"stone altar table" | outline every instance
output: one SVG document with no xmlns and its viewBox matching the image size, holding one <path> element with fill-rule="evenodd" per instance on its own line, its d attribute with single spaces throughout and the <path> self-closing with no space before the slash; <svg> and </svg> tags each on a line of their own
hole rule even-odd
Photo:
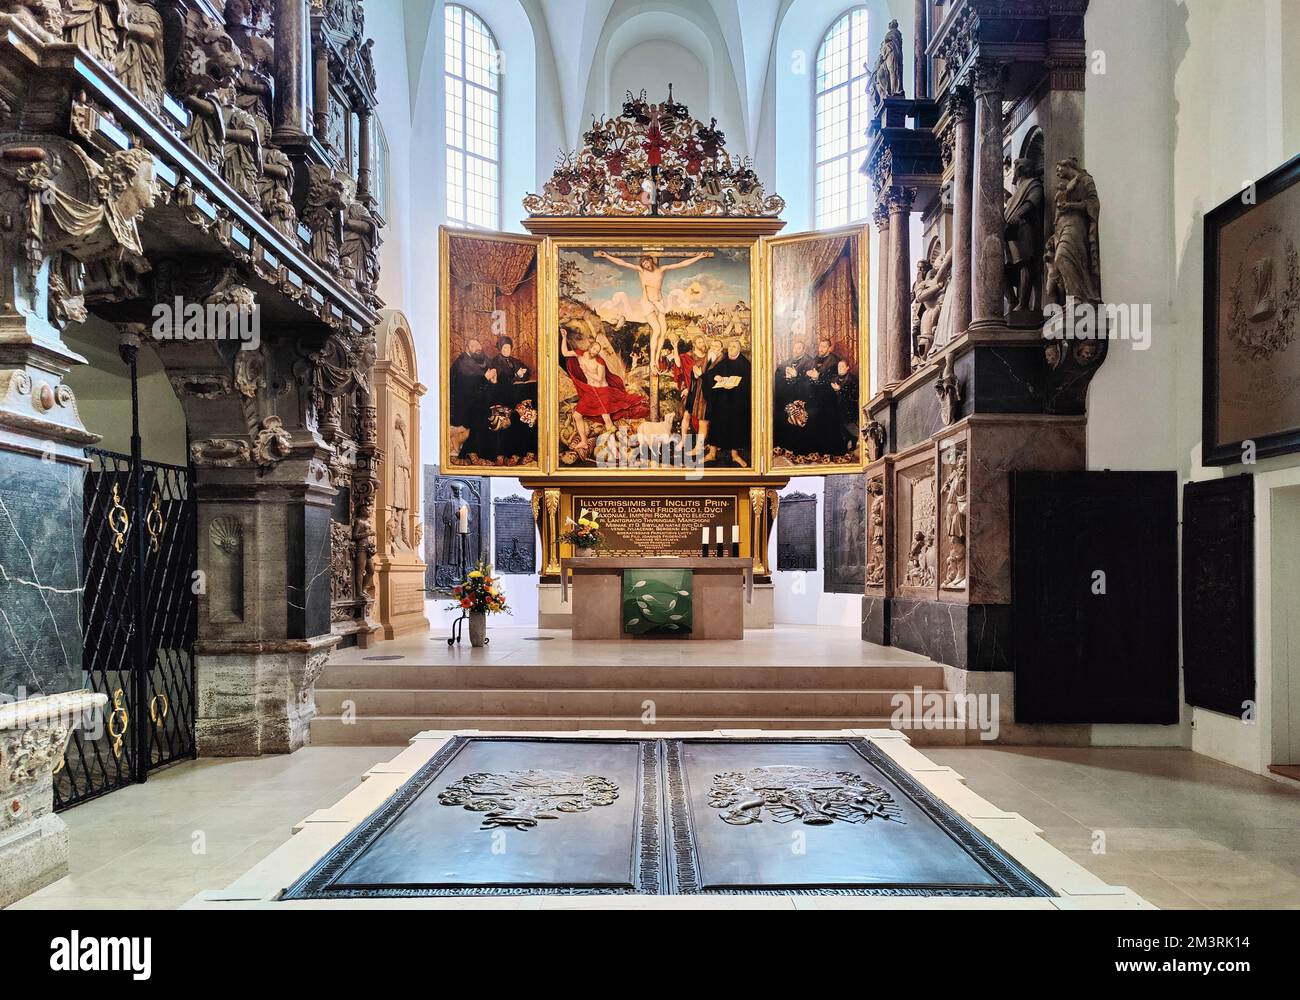
<svg viewBox="0 0 1300 1000">
<path fill-rule="evenodd" d="M 621 613 L 624 570 L 649 569 L 688 570 L 693 573 L 694 609 L 692 628 L 681 638 L 704 639 L 740 639 L 744 637 L 744 602 L 753 602 L 753 559 L 744 557 L 691 557 L 653 558 L 578 557 L 560 559 L 561 599 L 568 601 L 570 584 L 574 591 L 573 638 L 578 639 L 616 639 L 624 637 Z M 743 581 L 736 581 L 737 574 L 743 575 Z"/>
</svg>

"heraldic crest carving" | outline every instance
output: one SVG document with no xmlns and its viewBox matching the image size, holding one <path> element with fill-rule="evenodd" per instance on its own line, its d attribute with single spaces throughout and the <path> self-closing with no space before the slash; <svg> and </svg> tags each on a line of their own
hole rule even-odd
<svg viewBox="0 0 1300 1000">
<path fill-rule="evenodd" d="M 586 812 L 597 806 L 608 806 L 618 798 L 619 790 L 615 783 L 599 775 L 580 775 L 563 771 L 529 769 L 492 773 L 479 772 L 464 776 L 447 787 L 438 797 L 441 804 L 451 806 L 461 805 L 467 810 L 486 813 L 481 829 L 503 828 L 526 829 L 536 827 L 540 819 L 556 819 L 560 813 Z"/>
<path fill-rule="evenodd" d="M 638 96 L 629 93 L 619 116 L 593 121 L 578 152 L 564 154 L 541 194 L 529 194 L 524 200 L 525 209 L 533 216 L 706 216 L 777 217 L 786 205 L 778 195 L 767 195 L 749 159 L 727 153 L 724 134 L 713 119 L 707 126 L 691 116 L 685 105 L 674 101 L 670 85 L 668 97 L 663 103 L 649 104 L 644 91 Z"/>
<path fill-rule="evenodd" d="M 902 823 L 900 807 L 885 789 L 847 771 L 838 772 L 794 765 L 767 765 L 740 772 L 726 772 L 715 775 L 709 798 L 710 807 L 721 810 L 721 818 L 731 825 L 746 825 L 761 822 L 765 808 L 776 823 L 788 823 L 797 819 L 808 825 L 829 825 L 835 822 L 864 823 L 872 819 L 891 820 Z"/>
</svg>

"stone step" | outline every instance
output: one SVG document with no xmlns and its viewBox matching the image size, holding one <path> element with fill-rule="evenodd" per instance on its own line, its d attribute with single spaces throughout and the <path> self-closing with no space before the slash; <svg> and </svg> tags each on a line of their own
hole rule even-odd
<svg viewBox="0 0 1300 1000">
<path fill-rule="evenodd" d="M 642 715 L 652 702 L 656 716 L 733 716 L 800 717 L 889 716 L 894 710 L 895 694 L 914 695 L 914 690 L 780 689 L 611 689 L 589 688 L 537 689 L 458 688 L 446 689 L 344 689 L 316 688 L 317 708 L 321 715 L 341 715 L 350 708 L 360 715 L 401 716 L 537 716 Z M 933 689 L 926 694 L 944 694 Z"/>
<path fill-rule="evenodd" d="M 889 717 L 777 717 L 773 718 L 735 717 L 658 716 L 654 726 L 643 723 L 639 715 L 614 717 L 552 716 L 489 717 L 415 716 L 365 716 L 345 722 L 340 716 L 318 715 L 311 722 L 311 744 L 325 746 L 402 746 L 418 733 L 428 730 L 477 730 L 481 732 L 556 731 L 705 732 L 716 730 L 807 730 L 892 729 Z M 944 719 L 941 724 L 929 723 L 923 728 L 901 727 L 901 731 L 917 746 L 958 746 L 979 740 L 977 731 L 965 728 L 956 719 Z"/>
<path fill-rule="evenodd" d="M 599 689 L 824 690 L 909 690 L 918 685 L 930 690 L 944 686 L 944 667 L 929 663 L 906 664 L 831 666 L 805 663 L 785 666 L 693 663 L 688 666 L 665 666 L 636 664 L 561 666 L 436 666 L 393 662 L 369 664 L 329 664 L 316 684 L 318 689 L 416 689 L 437 690 L 460 689 Z"/>
</svg>

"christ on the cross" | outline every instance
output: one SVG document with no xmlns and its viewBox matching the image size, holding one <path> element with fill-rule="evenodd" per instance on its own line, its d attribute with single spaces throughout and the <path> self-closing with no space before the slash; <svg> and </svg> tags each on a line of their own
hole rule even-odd
<svg viewBox="0 0 1300 1000">
<path fill-rule="evenodd" d="M 648 355 L 652 365 L 661 355 L 661 351 L 667 335 L 667 319 L 663 299 L 663 287 L 665 272 L 688 267 L 714 255 L 712 251 L 700 252 L 670 264 L 661 264 L 656 256 L 646 254 L 635 264 L 604 251 L 596 251 L 593 256 L 638 273 L 642 289 L 642 304 L 650 330 L 650 347 Z M 657 380 L 651 377 L 651 400 L 652 420 L 659 419 Z"/>
</svg>

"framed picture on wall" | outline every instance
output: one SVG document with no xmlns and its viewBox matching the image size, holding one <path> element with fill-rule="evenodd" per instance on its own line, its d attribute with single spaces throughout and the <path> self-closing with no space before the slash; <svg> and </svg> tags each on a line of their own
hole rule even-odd
<svg viewBox="0 0 1300 1000">
<path fill-rule="evenodd" d="M 1300 451 L 1300 182 L 1300 155 L 1208 213 L 1205 219 L 1203 462 L 1208 465 L 1232 465 L 1248 460 Z"/>
</svg>

